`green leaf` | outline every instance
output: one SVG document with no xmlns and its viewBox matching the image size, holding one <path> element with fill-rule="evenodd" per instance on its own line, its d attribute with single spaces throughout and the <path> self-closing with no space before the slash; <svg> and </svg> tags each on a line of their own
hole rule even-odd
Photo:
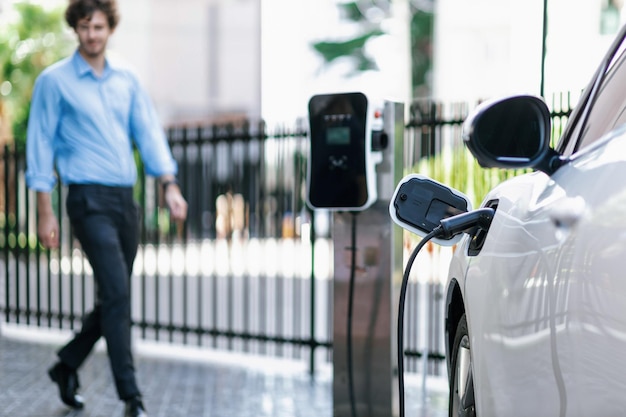
<svg viewBox="0 0 626 417">
<path fill-rule="evenodd" d="M 69 32 L 65 28 L 62 10 L 58 8 L 51 10 L 45 9 L 39 5 L 23 2 L 17 2 L 13 6 L 17 12 L 17 19 L 9 24 L 0 31 L 0 85 L 6 82 L 10 83 L 10 88 L 0 89 L 0 121 L 10 123 L 15 145 L 18 150 L 24 148 L 30 101 L 35 80 L 42 70 L 56 61 L 68 55 L 75 46 L 75 40 L 67 36 Z"/>
<path fill-rule="evenodd" d="M 342 17 L 343 17 L 349 20 L 357 22 L 365 20 L 365 18 L 361 12 L 356 2 L 351 2 L 347 3 L 342 3 L 338 5 L 340 9 Z"/>
<path fill-rule="evenodd" d="M 364 48 L 367 42 L 371 39 L 385 34 L 385 32 L 379 29 L 374 29 L 358 37 L 344 41 L 324 41 L 316 43 L 312 45 L 316 52 L 320 54 L 326 64 L 330 64 L 336 60 L 343 57 L 350 59 L 354 65 L 355 71 L 361 71 L 374 70 L 378 68 L 374 60 L 366 55 Z"/>
</svg>

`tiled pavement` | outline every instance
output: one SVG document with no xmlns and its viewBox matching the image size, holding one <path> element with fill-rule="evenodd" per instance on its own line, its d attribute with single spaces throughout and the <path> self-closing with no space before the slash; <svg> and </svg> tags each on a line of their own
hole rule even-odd
<svg viewBox="0 0 626 417">
<path fill-rule="evenodd" d="M 224 354 L 187 349 L 182 356 L 180 351 L 145 345 L 137 347 L 135 356 L 138 378 L 148 412 L 150 417 L 175 417 L 180 416 L 203 417 L 319 417 L 332 416 L 332 372 L 329 366 L 312 376 L 308 374 L 305 364 L 288 360 L 253 357 L 228 353 Z M 117 399 L 103 347 L 99 347 L 80 370 L 81 391 L 87 406 L 81 411 L 70 410 L 60 402 L 56 388 L 47 377 L 46 370 L 54 362 L 56 349 L 67 337 L 43 335 L 5 327 L 0 327 L 0 417 L 110 417 L 123 416 L 123 404 Z M 421 378 L 406 377 L 406 416 L 435 417 L 447 416 L 447 394 L 441 380 L 428 381 L 425 400 L 419 385 Z"/>
</svg>

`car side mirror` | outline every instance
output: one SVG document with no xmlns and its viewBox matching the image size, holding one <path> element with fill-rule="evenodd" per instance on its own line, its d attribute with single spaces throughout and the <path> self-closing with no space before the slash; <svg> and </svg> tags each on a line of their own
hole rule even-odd
<svg viewBox="0 0 626 417">
<path fill-rule="evenodd" d="M 550 174 L 558 168 L 558 155 L 550 146 L 551 119 L 549 110 L 543 99 L 534 96 L 524 95 L 517 95 L 485 102 L 478 106 L 468 117 L 463 125 L 462 136 L 468 148 L 483 168 L 506 168 L 510 169 L 531 167 Z"/>
</svg>

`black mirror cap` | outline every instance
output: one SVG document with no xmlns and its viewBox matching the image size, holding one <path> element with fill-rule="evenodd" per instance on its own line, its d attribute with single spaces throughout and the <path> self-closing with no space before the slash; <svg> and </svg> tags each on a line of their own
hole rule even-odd
<svg viewBox="0 0 626 417">
<path fill-rule="evenodd" d="M 534 168 L 550 174 L 558 167 L 559 156 L 550 146 L 551 119 L 549 109 L 542 98 L 530 95 L 515 95 L 481 103 L 468 117 L 463 124 L 462 136 L 466 145 L 481 166 L 487 168 L 505 168 L 509 169 L 524 168 Z"/>
</svg>

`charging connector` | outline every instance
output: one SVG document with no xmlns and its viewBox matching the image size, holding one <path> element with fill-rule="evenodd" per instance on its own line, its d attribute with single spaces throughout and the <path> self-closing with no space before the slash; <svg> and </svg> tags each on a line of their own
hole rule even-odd
<svg viewBox="0 0 626 417">
<path fill-rule="evenodd" d="M 441 220 L 439 229 L 440 231 L 436 236 L 446 239 L 450 239 L 457 235 L 464 233 L 472 234 L 472 232 L 476 229 L 488 230 L 496 210 L 492 208 L 486 207 L 485 208 L 477 209 L 470 212 L 460 214 L 447 218 Z"/>
<path fill-rule="evenodd" d="M 389 206 L 390 215 L 394 222 L 403 228 L 420 236 L 424 237 L 439 225 L 442 219 L 448 218 L 471 210 L 471 203 L 469 198 L 458 191 L 420 174 L 411 174 L 404 177 L 397 186 Z M 454 235 L 442 235 L 433 237 L 433 242 L 444 246 L 452 246 L 461 238 Z"/>
</svg>

